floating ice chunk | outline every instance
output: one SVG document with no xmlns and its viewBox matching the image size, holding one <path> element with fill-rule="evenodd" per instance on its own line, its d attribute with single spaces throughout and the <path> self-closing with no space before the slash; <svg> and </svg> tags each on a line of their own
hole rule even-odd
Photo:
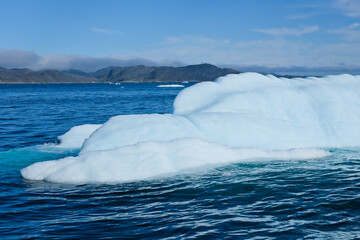
<svg viewBox="0 0 360 240">
<path fill-rule="evenodd" d="M 119 147 L 111 150 L 103 151 L 97 151 L 85 153 L 76 157 L 69 157 L 55 161 L 38 162 L 21 170 L 22 176 L 27 179 L 64 183 L 119 182 L 124 182 L 145 179 L 169 174 L 173 174 L 186 169 L 204 166 L 211 164 L 222 164 L 234 162 L 246 162 L 259 160 L 263 161 L 268 160 L 305 159 L 325 157 L 331 155 L 329 152 L 317 149 L 296 149 L 280 151 L 266 151 L 258 149 L 235 148 L 231 148 L 195 139 L 178 139 L 178 140 L 162 142 L 146 142 L 128 146 Z"/>
<path fill-rule="evenodd" d="M 86 139 L 95 131 L 100 127 L 103 126 L 100 124 L 85 124 L 83 125 L 75 126 L 70 129 L 69 131 L 64 134 L 58 137 L 59 142 L 60 140 L 60 144 L 56 146 L 63 148 L 81 148 L 85 140 Z"/>
<path fill-rule="evenodd" d="M 185 85 L 175 84 L 162 84 L 164 85 L 159 85 L 156 87 L 163 88 L 183 88 L 184 86 Z"/>
<path fill-rule="evenodd" d="M 182 90 L 174 101 L 173 114 L 150 114 L 115 116 L 95 131 L 96 127 L 83 135 L 79 133 L 78 141 L 76 141 L 78 133 L 74 130 L 64 138 L 64 145 L 81 146 L 83 140 L 86 139 L 78 156 L 61 160 L 34 164 L 22 170 L 22 174 L 25 178 L 61 182 L 98 182 L 129 181 L 173 173 L 187 168 L 259 158 L 264 159 L 272 159 L 313 158 L 325 156 L 330 153 L 320 150 L 295 148 L 343 147 L 360 146 L 360 76 L 342 75 L 333 76 L 290 79 L 252 73 L 243 74 L 234 74 L 219 78 L 214 82 L 203 82 Z"/>
</svg>

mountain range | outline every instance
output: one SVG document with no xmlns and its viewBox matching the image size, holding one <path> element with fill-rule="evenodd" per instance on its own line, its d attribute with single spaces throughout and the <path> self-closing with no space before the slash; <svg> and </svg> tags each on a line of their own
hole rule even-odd
<svg viewBox="0 0 360 240">
<path fill-rule="evenodd" d="M 129 67 L 113 67 L 113 66 L 101 69 L 95 72 L 88 73 L 73 69 L 64 71 L 52 70 L 35 71 L 28 69 L 12 69 L 0 68 L 0 83 L 74 83 L 101 83 L 134 82 L 181 82 L 186 81 L 190 82 L 211 81 L 221 76 L 233 73 L 239 73 L 239 71 L 229 68 L 222 68 L 209 64 L 199 64 L 197 65 L 190 65 L 182 67 L 150 67 L 142 65 Z"/>
</svg>

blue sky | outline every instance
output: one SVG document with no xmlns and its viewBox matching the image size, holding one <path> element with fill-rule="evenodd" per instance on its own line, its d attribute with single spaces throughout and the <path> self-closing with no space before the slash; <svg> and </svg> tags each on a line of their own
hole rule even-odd
<svg viewBox="0 0 360 240">
<path fill-rule="evenodd" d="M 0 67 L 27 67 L 35 69 L 50 68 L 64 69 L 75 67 L 86 70 L 117 64 L 129 65 L 141 63 L 152 65 L 161 64 L 168 65 L 193 64 L 206 62 L 219 65 L 240 66 L 257 66 L 269 68 L 291 68 L 295 67 L 316 68 L 360 68 L 360 0 L 198 0 L 70 0 L 0 0 L 1 5 L 0 24 Z"/>
</svg>

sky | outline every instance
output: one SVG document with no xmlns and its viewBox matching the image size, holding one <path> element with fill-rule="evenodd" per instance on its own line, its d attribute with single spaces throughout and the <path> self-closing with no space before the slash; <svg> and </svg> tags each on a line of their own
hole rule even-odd
<svg viewBox="0 0 360 240">
<path fill-rule="evenodd" d="M 164 65 L 179 66 L 188 64 L 209 63 L 221 66 L 230 66 L 238 69 L 294 72 L 299 71 L 334 71 L 343 72 L 360 71 L 360 0 L 200 0 L 42 0 L 0 0 L 0 67 L 13 68 L 27 67 L 35 70 L 52 68 L 61 70 L 74 68 L 86 71 L 94 71 L 100 68 L 112 65 L 128 66 L 141 64 L 150 65 Z"/>
</svg>

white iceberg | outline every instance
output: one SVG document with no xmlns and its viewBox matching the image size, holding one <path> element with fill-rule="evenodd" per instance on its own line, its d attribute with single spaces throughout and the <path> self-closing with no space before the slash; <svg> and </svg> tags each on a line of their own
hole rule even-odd
<svg viewBox="0 0 360 240">
<path fill-rule="evenodd" d="M 175 99 L 172 114 L 150 114 L 115 116 L 99 128 L 89 129 L 91 136 L 84 141 L 79 156 L 47 162 L 37 163 L 26 168 L 21 171 L 24 178 L 61 182 L 116 182 L 137 180 L 176 172 L 189 168 L 212 164 L 241 161 L 248 161 L 252 159 L 304 159 L 328 156 L 328 152 L 313 148 L 347 147 L 360 145 L 360 76 L 342 75 L 335 76 L 288 79 L 254 73 L 243 73 L 219 78 L 215 81 L 199 83 L 181 91 Z M 77 133 L 67 133 L 72 135 Z"/>
<path fill-rule="evenodd" d="M 177 84 L 160 84 L 162 85 L 157 85 L 157 87 L 162 88 L 183 88 L 184 86 L 185 85 Z"/>
</svg>

